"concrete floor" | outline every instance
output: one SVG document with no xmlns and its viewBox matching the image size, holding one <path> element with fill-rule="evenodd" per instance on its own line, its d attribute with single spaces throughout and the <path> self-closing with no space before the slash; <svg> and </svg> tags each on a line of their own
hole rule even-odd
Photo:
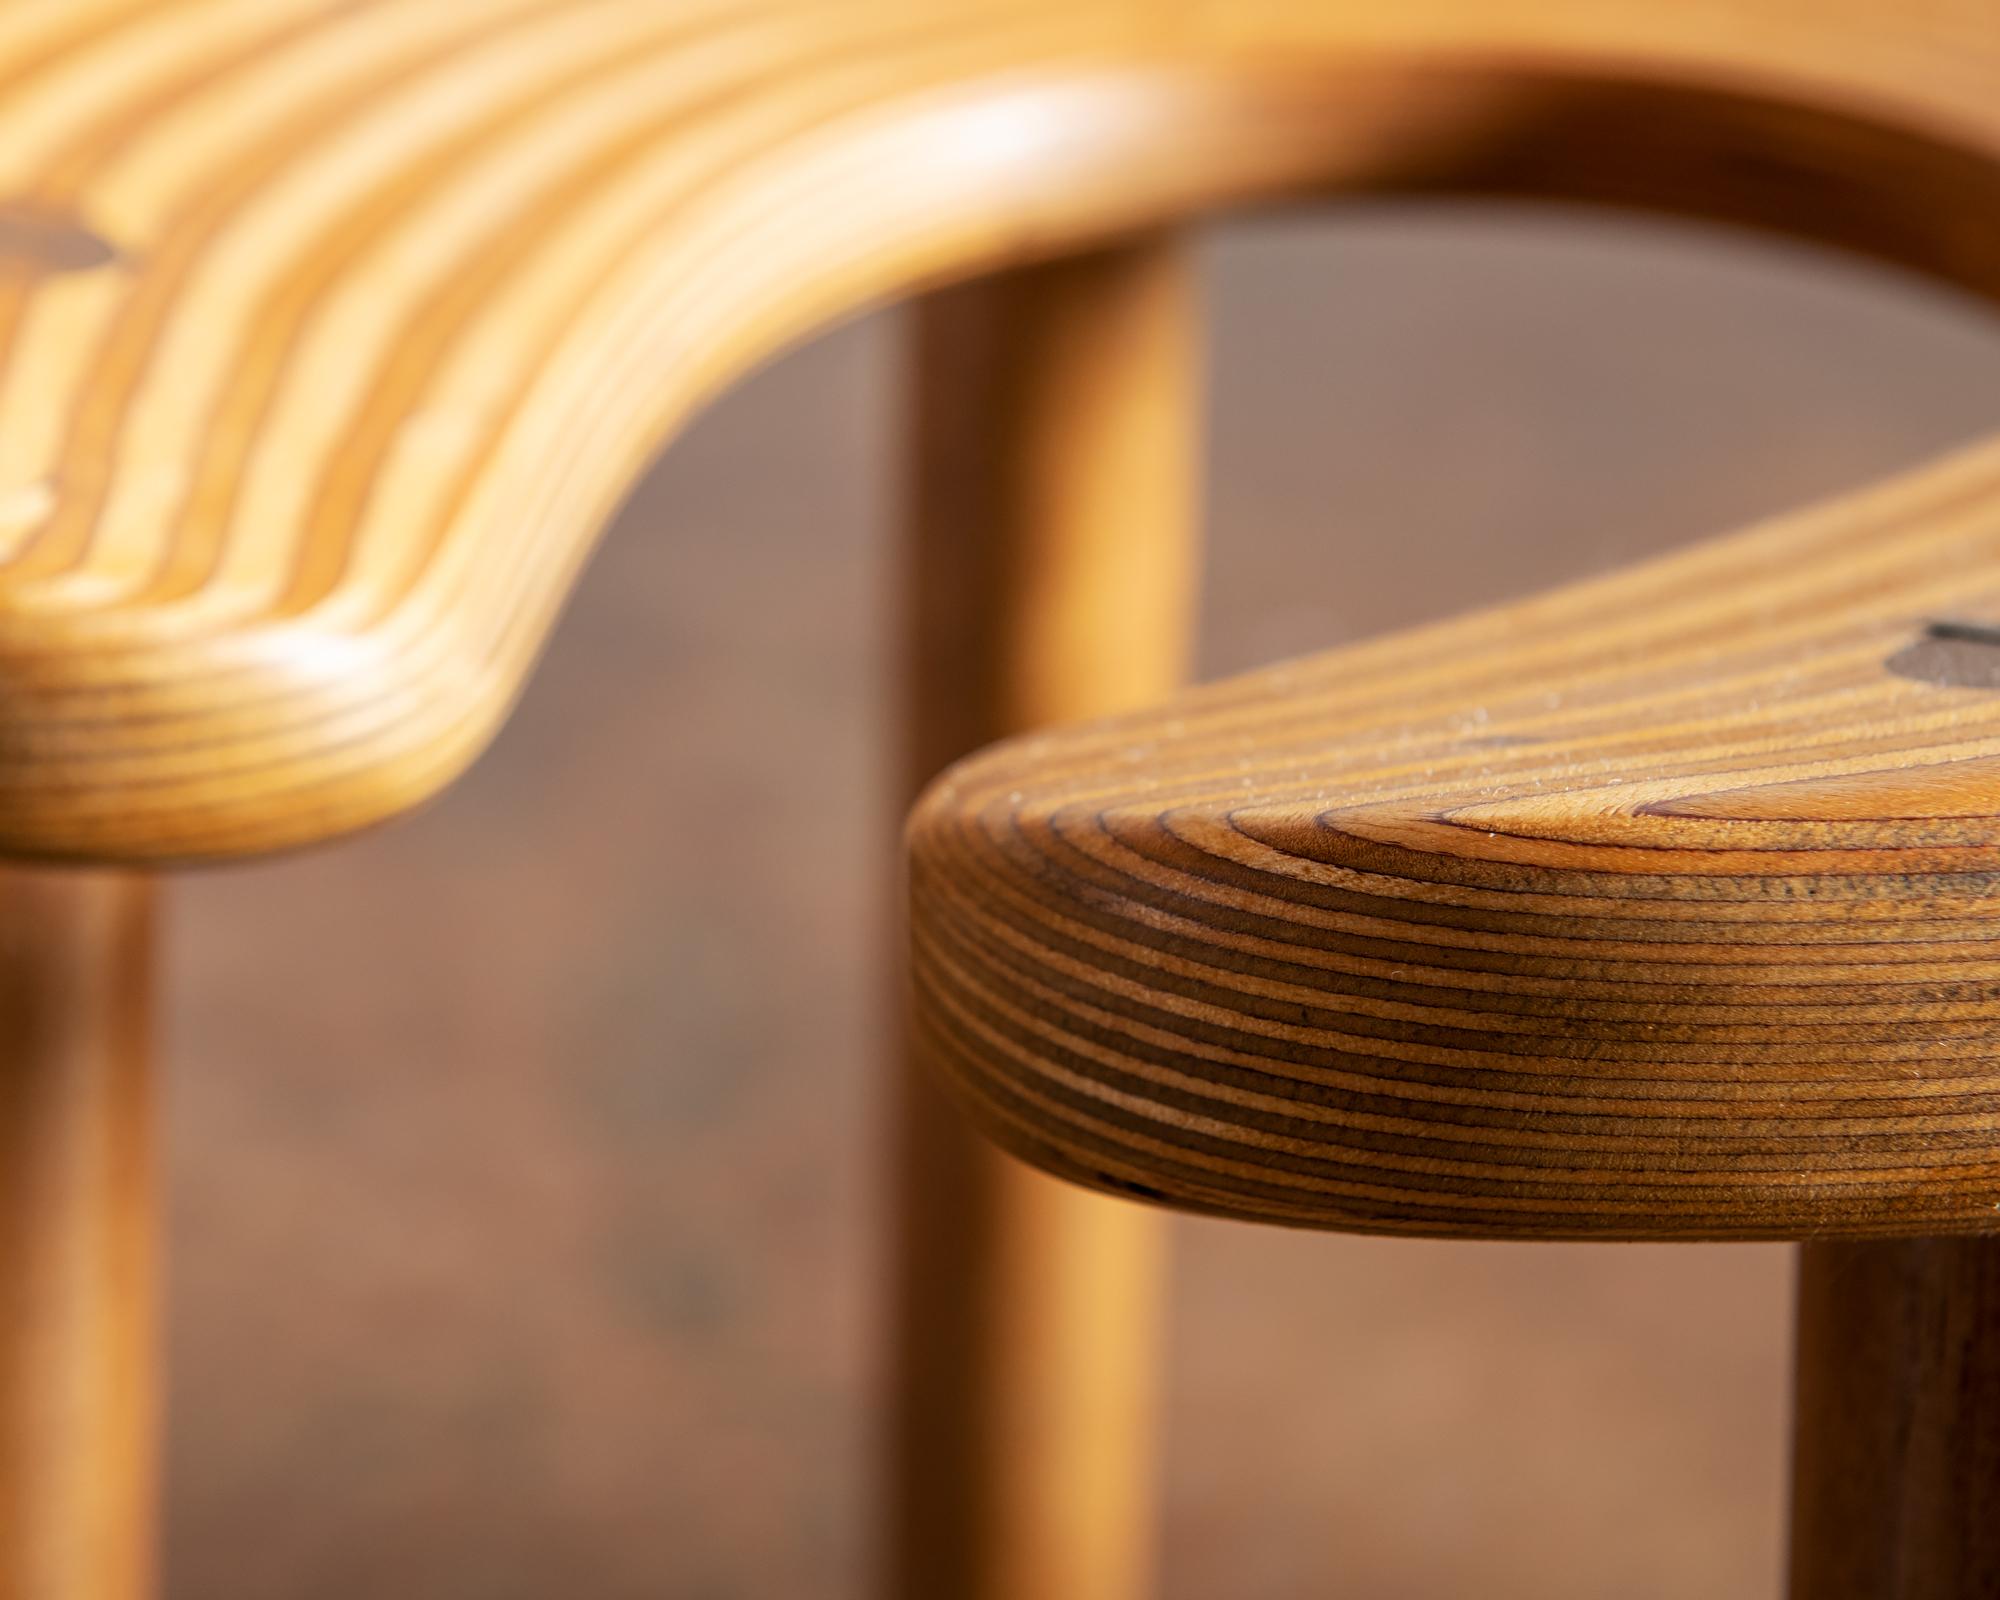
<svg viewBox="0 0 2000 1600">
<path fill-rule="evenodd" d="M 168 1592 L 172 1600 L 853 1597 L 868 1593 L 880 1319 L 881 1082 L 894 859 L 887 765 L 896 323 L 879 317 L 825 339 L 744 386 L 673 447 L 619 521 L 514 723 L 474 775 L 421 817 L 336 848 L 187 881 L 173 896 L 168 981 L 173 1283 Z M 1203 670 L 1220 673 L 1593 571 L 1913 462 L 2000 420 L 2000 332 L 1966 305 L 1864 267 L 1713 235 L 1546 211 L 1365 208 L 1310 222 L 1237 224 L 1211 243 L 1216 333 L 1211 583 Z M 1769 1596 L 1779 1566 L 1790 1261 L 1779 1247 L 1461 1246 L 1340 1239 L 1181 1221 L 1167 1405 L 1163 1600 Z"/>
</svg>

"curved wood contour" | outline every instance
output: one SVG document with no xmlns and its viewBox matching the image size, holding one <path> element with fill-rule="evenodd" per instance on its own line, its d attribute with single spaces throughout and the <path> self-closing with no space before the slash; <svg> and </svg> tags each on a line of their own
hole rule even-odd
<svg viewBox="0 0 2000 1600">
<path fill-rule="evenodd" d="M 1538 193 L 1664 206 L 1820 235 L 1990 293 L 2000 281 L 2000 36 L 1981 9 L 1937 0 L 1730 0 L 1300 5 L 1287 0 L 662 0 L 20 0 L 0 16 L 0 852 L 134 863 L 241 854 L 320 839 L 386 817 L 434 792 L 474 756 L 504 715 L 594 534 L 643 461 L 696 404 L 783 343 L 867 301 L 1084 246 L 1206 209 L 1287 195 L 1393 188 Z"/>
<path fill-rule="evenodd" d="M 2000 452 L 1989 445 L 1881 490 L 1549 596 L 1207 686 L 1156 710 L 999 746 L 954 768 L 928 792 L 910 827 L 919 1030 L 994 1133 L 1022 1153 L 1073 1176 L 1208 1211 L 1318 1226 L 1431 1233 L 1715 1238 L 1989 1230 L 2000 1204 Z"/>
</svg>

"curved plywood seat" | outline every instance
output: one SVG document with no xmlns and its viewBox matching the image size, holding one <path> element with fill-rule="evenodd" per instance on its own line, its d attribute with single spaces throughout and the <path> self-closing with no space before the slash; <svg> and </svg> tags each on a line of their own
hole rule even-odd
<svg viewBox="0 0 2000 1600">
<path fill-rule="evenodd" d="M 700 401 L 784 342 L 865 302 L 1236 203 L 1341 190 L 1442 188 L 1554 194 L 1673 207 L 1810 233 L 1900 260 L 1983 292 L 2000 283 L 2000 36 L 1964 6 L 1822 2 L 1293 4 L 1290 0 L 867 0 L 417 0 L 332 6 L 315 0 L 23 0 L 0 15 L 0 850 L 17 855 L 138 863 L 241 854 L 333 836 L 429 796 L 470 761 L 503 717 L 594 535 L 643 461 Z"/>
<path fill-rule="evenodd" d="M 1070 1176 L 1232 1215 L 1347 1228 L 1466 1234 L 1737 1237 L 1991 1229 L 2000 1199 L 2000 488 L 2000 452 L 1989 447 L 1855 499 L 1555 595 L 1202 688 L 1154 712 L 1006 744 L 958 766 L 932 788 L 911 826 L 921 1032 L 1000 1140 Z"/>
</svg>

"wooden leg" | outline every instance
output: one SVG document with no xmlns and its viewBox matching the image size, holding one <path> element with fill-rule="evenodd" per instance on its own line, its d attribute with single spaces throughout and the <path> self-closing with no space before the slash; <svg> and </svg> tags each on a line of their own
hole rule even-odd
<svg viewBox="0 0 2000 1600">
<path fill-rule="evenodd" d="M 147 1043 L 151 897 L 149 880 L 134 876 L 0 869 L 0 1600 L 135 1600 L 150 1590 L 153 1552 L 153 1209 Z"/>
<path fill-rule="evenodd" d="M 1195 579 L 1197 330 L 1188 264 L 1172 241 L 1156 240 L 942 291 L 917 308 L 910 767 L 919 784 L 957 756 L 1009 732 L 1122 708 L 1162 694 L 1181 676 Z M 1160 1220 L 1138 1207 L 1058 1184 L 997 1152 L 972 1132 L 919 1068 L 902 1074 L 898 1336 L 890 1562 L 892 1593 L 911 1600 L 1129 1600 L 1149 1584 L 1156 1330 L 1164 1263 Z"/>
<path fill-rule="evenodd" d="M 2000 1595 L 2000 1239 L 1971 1238 L 1809 1245 L 1801 1253 L 1791 1586 L 1793 1600 L 1971 1600 Z"/>
</svg>

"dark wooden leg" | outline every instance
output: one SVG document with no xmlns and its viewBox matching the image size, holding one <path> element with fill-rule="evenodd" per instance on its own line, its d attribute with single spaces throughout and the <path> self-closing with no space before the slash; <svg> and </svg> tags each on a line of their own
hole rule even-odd
<svg viewBox="0 0 2000 1600">
<path fill-rule="evenodd" d="M 2000 1239 L 1973 1238 L 1807 1245 L 1801 1255 L 1790 1594 L 1797 1600 L 1985 1600 L 2000 1595 Z"/>
<path fill-rule="evenodd" d="M 151 884 L 136 876 L 0 869 L 0 1600 L 137 1600 L 152 1588 L 154 1476 L 152 1115 L 147 1070 Z"/>
<path fill-rule="evenodd" d="M 1180 676 L 1194 581 L 1196 329 L 1188 267 L 1172 242 L 1155 241 L 991 279 L 936 295 L 917 308 L 913 586 L 909 761 L 913 784 L 989 740 L 1034 726 L 1113 710 L 1160 695 Z M 1149 1585 L 1155 1345 L 1163 1258 L 1160 1220 L 1137 1207 L 1058 1184 L 1001 1154 L 975 1135 L 919 1068 L 902 1074 L 898 1212 L 900 1259 L 890 1544 L 891 1592 L 905 1600 L 1132 1600 Z"/>
</svg>

